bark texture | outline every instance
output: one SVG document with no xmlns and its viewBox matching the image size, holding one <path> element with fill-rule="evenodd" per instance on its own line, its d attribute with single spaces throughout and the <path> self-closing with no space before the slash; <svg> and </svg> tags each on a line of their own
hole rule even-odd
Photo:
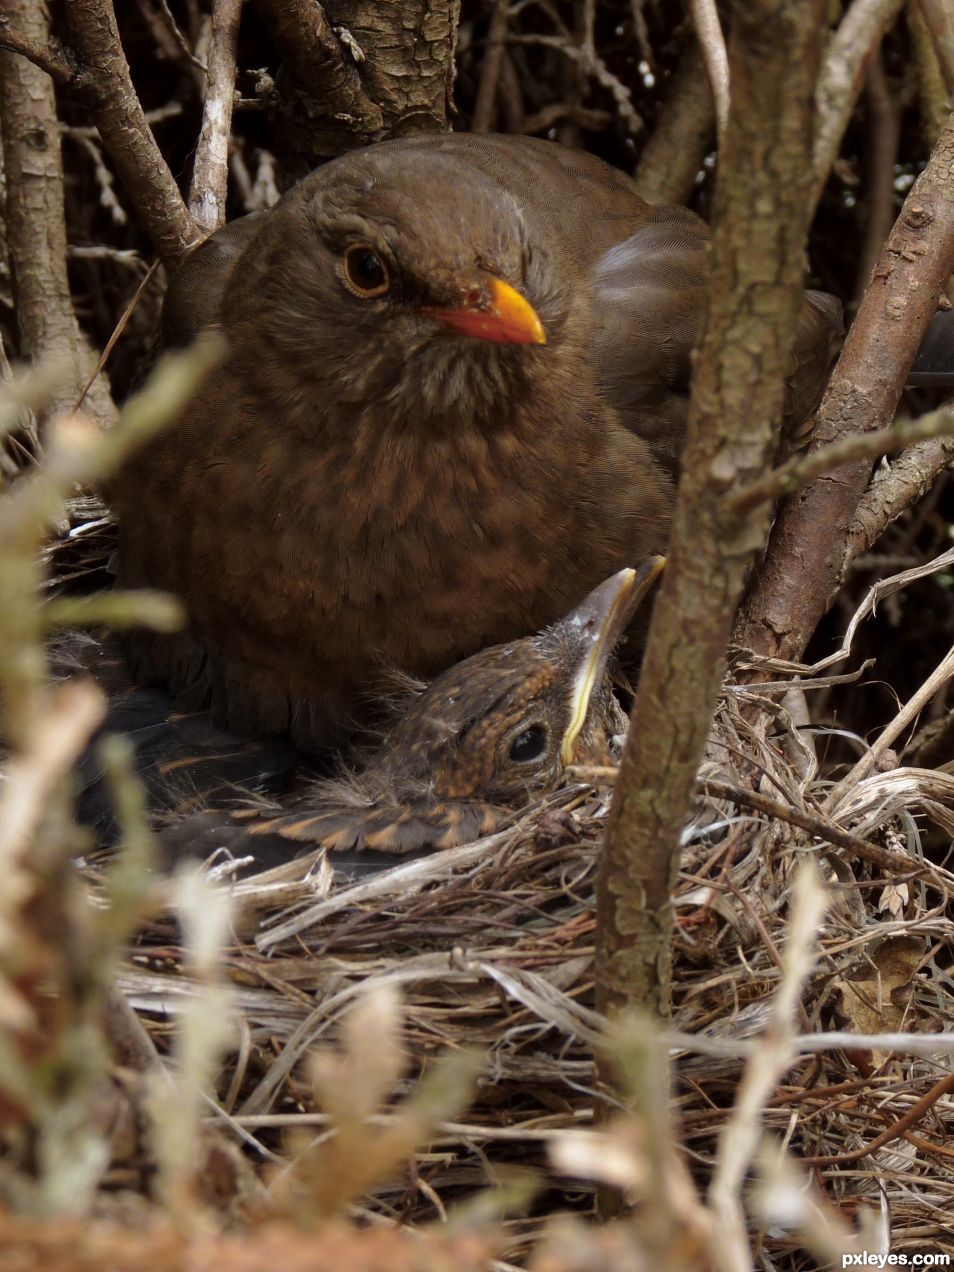
<svg viewBox="0 0 954 1272">
<path fill-rule="evenodd" d="M 283 59 L 282 116 L 287 129 L 283 139 L 289 168 L 305 172 L 324 159 L 390 136 L 447 129 L 454 70 L 454 53 L 460 0 L 407 0 L 383 5 L 379 0 L 330 0 L 322 6 L 311 0 L 257 0 L 258 7 L 270 28 Z"/>
<path fill-rule="evenodd" d="M 727 507 L 724 494 L 755 478 L 768 461 L 782 407 L 784 368 L 801 299 L 811 164 L 813 100 L 825 6 L 821 0 L 737 0 L 732 11 L 730 58 L 732 106 L 717 182 L 711 260 L 710 307 L 695 376 L 683 473 L 675 515 L 670 560 L 656 604 L 639 689 L 609 823 L 598 887 L 598 992 L 601 1009 L 613 1015 L 640 1002 L 662 1017 L 668 1015 L 671 973 L 672 888 L 678 867 L 680 839 L 724 671 L 726 645 L 748 566 L 768 533 L 768 508 L 740 518 Z"/>
<path fill-rule="evenodd" d="M 176 183 L 156 143 L 132 83 L 129 66 L 124 55 L 111 0 L 70 0 L 65 9 L 71 39 L 76 53 L 90 77 L 91 87 L 86 91 L 92 118 L 119 176 L 163 262 L 172 268 L 204 237 L 187 208 Z"/>
<path fill-rule="evenodd" d="M 53 83 L 47 74 L 25 58 L 6 50 L 0 53 L 0 109 L 6 181 L 6 230 L 13 280 L 21 355 L 34 359 L 42 357 L 65 360 L 72 370 L 55 391 L 49 408 L 55 411 L 73 406 L 97 361 L 77 322 L 72 303 L 66 260 L 67 249 L 61 140 Z M 5 13 L 35 44 L 46 45 L 49 28 L 49 13 L 44 0 L 5 0 Z M 105 377 L 98 377 L 87 398 L 87 407 L 102 423 L 110 422 L 116 414 Z"/>
<path fill-rule="evenodd" d="M 850 433 L 884 427 L 891 422 L 910 367 L 944 285 L 954 270 L 954 117 L 950 115 L 929 162 L 913 186 L 879 260 L 818 413 L 812 445 L 814 451 Z M 773 530 L 769 553 L 739 621 L 738 640 L 758 653 L 798 660 L 840 585 L 851 558 L 848 547 L 849 529 L 870 477 L 871 460 L 861 460 L 824 475 L 783 504 Z"/>
</svg>

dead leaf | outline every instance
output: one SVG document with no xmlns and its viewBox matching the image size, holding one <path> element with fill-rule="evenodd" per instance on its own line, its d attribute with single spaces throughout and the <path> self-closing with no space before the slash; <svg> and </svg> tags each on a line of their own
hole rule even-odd
<svg viewBox="0 0 954 1272">
<path fill-rule="evenodd" d="M 856 965 L 848 975 L 836 981 L 836 988 L 840 991 L 843 1013 L 850 1031 L 862 1034 L 899 1032 L 904 1025 L 911 1029 L 910 1007 L 913 995 L 913 978 L 924 956 L 925 946 L 922 940 L 904 936 L 887 939 L 879 944 L 864 961 Z M 867 1074 L 880 1067 L 890 1058 L 891 1052 L 859 1049 L 850 1056 L 861 1072 Z"/>
</svg>

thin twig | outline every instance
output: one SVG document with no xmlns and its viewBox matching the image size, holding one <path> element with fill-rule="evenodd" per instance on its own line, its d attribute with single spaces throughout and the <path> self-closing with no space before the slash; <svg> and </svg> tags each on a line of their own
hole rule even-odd
<svg viewBox="0 0 954 1272">
<path fill-rule="evenodd" d="M 906 1130 L 917 1122 L 945 1095 L 954 1090 L 954 1074 L 948 1074 L 938 1082 L 900 1118 L 873 1140 L 856 1149 L 833 1155 L 809 1156 L 802 1159 L 807 1166 L 828 1166 L 849 1164 L 876 1151 L 904 1134 Z M 857 1036 L 857 1049 L 872 1049 L 869 1039 L 863 1034 Z"/>
<path fill-rule="evenodd" d="M 723 136 L 728 118 L 730 89 L 728 60 L 724 38 L 720 24 L 719 16 L 714 0 L 689 0 L 689 7 L 695 31 L 702 53 L 713 97 L 718 135 Z"/>
<path fill-rule="evenodd" d="M 54 81 L 63 86 L 75 86 L 79 73 L 77 67 L 72 63 L 58 44 L 52 40 L 45 44 L 32 40 L 23 33 L 11 27 L 8 16 L 0 15 L 0 48 L 19 54 L 27 59 L 50 76 Z"/>
<path fill-rule="evenodd" d="M 830 811 L 835 810 L 845 794 L 870 773 L 885 752 L 915 719 L 940 690 L 954 675 L 954 645 L 942 661 L 882 732 L 876 741 L 830 793 L 825 806 Z"/>
<path fill-rule="evenodd" d="M 236 72 L 236 57 L 242 0 L 216 0 L 213 10 L 202 124 L 197 145 L 188 207 L 200 227 L 210 233 L 224 224 L 228 176 L 228 152 Z"/>
<path fill-rule="evenodd" d="M 490 131 L 493 121 L 503 56 L 505 52 L 505 39 L 509 17 L 509 0 L 496 0 L 488 31 L 486 45 L 475 102 L 471 126 L 474 133 L 484 133 Z"/>
<path fill-rule="evenodd" d="M 774 799 L 752 789 L 710 778 L 699 780 L 699 788 L 709 795 L 755 811 L 803 830 L 826 843 L 845 849 L 858 858 L 885 871 L 894 877 L 923 878 L 946 893 L 948 889 L 943 879 L 934 868 L 919 859 L 895 852 L 846 830 L 826 816 L 801 809 Z M 609 784 L 615 783 L 619 768 L 610 766 L 574 766 L 571 774 L 574 779 Z"/>
<path fill-rule="evenodd" d="M 91 373 L 73 409 L 78 411 L 83 404 L 92 385 L 105 366 L 116 344 L 122 335 L 130 319 L 158 268 L 160 263 L 157 258 L 150 266 L 124 310 L 113 331 L 95 367 Z"/>
<path fill-rule="evenodd" d="M 927 878 L 946 892 L 943 882 L 932 868 L 919 860 L 890 850 L 845 830 L 827 817 L 806 812 L 766 796 L 759 792 L 712 779 L 704 779 L 699 785 L 708 794 L 754 810 L 804 830 L 827 843 L 846 849 L 859 858 L 892 874 Z"/>
<path fill-rule="evenodd" d="M 906 450 L 888 466 L 879 467 L 855 512 L 848 534 L 842 571 L 847 572 L 848 567 L 871 548 L 880 536 L 905 510 L 921 500 L 944 469 L 954 464 L 954 438 L 946 436 L 922 441 Z"/>
<path fill-rule="evenodd" d="M 794 457 L 739 491 L 727 497 L 729 508 L 741 514 L 768 500 L 791 494 L 823 474 L 831 472 L 845 464 L 862 459 L 870 459 L 902 450 L 913 443 L 929 439 L 954 435 L 954 406 L 945 406 L 914 421 L 900 421 L 888 427 L 867 433 L 850 434 L 804 456 Z"/>
<path fill-rule="evenodd" d="M 828 47 L 816 91 L 817 119 L 813 161 L 814 188 L 811 206 L 816 207 L 826 183 L 866 75 L 868 66 L 878 47 L 885 32 L 893 22 L 902 6 L 903 0 L 854 0 L 841 22 Z"/>
</svg>

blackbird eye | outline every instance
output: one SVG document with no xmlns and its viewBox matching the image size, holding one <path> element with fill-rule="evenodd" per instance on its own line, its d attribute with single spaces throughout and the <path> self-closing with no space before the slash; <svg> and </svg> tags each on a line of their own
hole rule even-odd
<svg viewBox="0 0 954 1272">
<path fill-rule="evenodd" d="M 527 763 L 537 760 L 545 752 L 547 744 L 547 729 L 541 725 L 532 725 L 520 733 L 511 744 L 509 752 L 509 759 L 516 763 Z"/>
<path fill-rule="evenodd" d="M 346 249 L 343 260 L 345 280 L 351 290 L 360 297 L 371 298 L 383 295 L 389 290 L 390 280 L 387 268 L 377 253 L 367 244 L 354 244 Z"/>
</svg>

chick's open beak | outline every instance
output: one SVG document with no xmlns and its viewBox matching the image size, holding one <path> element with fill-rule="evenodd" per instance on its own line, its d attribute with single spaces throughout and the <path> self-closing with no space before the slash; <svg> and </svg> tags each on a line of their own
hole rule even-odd
<svg viewBox="0 0 954 1272">
<path fill-rule="evenodd" d="M 561 761 L 564 767 L 573 763 L 576 744 L 586 720 L 593 690 L 602 680 L 607 664 L 631 617 L 650 591 L 666 563 L 665 557 L 655 555 L 635 570 L 630 568 L 623 569 L 596 588 L 566 620 L 579 628 L 581 639 L 581 657 L 573 682 L 569 723 L 561 742 Z"/>
<path fill-rule="evenodd" d="M 454 330 L 471 337 L 493 342 L 519 344 L 546 344 L 546 334 L 542 323 L 532 305 L 513 286 L 493 276 L 485 286 L 473 289 L 472 294 L 466 293 L 459 304 L 438 308 L 428 308 L 424 312 Z"/>
</svg>

